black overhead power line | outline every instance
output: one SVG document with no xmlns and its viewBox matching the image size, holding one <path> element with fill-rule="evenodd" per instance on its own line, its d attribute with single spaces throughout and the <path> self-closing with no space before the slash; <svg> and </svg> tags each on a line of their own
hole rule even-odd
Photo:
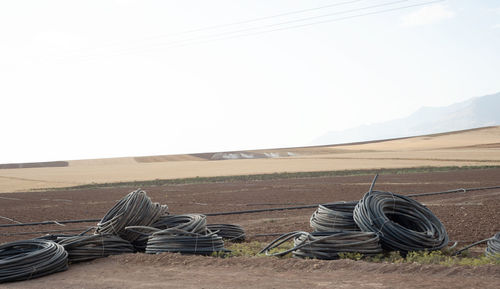
<svg viewBox="0 0 500 289">
<path fill-rule="evenodd" d="M 351 1 L 348 1 L 332 4 L 317 7 L 298 10 L 267 16 L 260 17 L 236 22 L 216 25 L 200 28 L 185 31 L 180 33 L 190 33 L 209 30 L 222 28 L 226 27 L 239 25 L 266 20 L 276 18 L 298 14 L 329 8 L 334 7 L 341 6 L 358 2 L 367 1 L 365 0 L 355 0 Z"/>
<path fill-rule="evenodd" d="M 281 17 L 300 14 L 336 7 L 352 4 L 359 2 L 365 1 L 367 0 L 352 0 L 338 3 L 330 4 L 316 7 L 297 10 L 266 16 L 258 17 L 230 23 L 226 23 L 203 27 L 196 28 L 188 30 L 166 34 L 149 36 L 138 40 L 148 40 L 166 38 L 171 38 L 174 36 L 199 33 L 200 32 L 236 26 L 251 23 L 258 22 Z M 110 47 L 114 47 L 125 44 L 123 42 L 111 42 L 99 47 L 95 47 L 84 49 L 79 49 L 71 52 L 76 52 L 88 50 L 94 50 L 102 48 Z"/>
<path fill-rule="evenodd" d="M 351 13 L 366 10 L 388 6 L 410 1 L 412 0 L 400 0 L 396 1 L 388 2 L 385 3 L 356 8 L 340 11 L 319 15 L 302 18 L 291 20 L 275 23 L 260 26 L 256 27 L 252 27 L 231 31 L 215 34 L 210 36 L 222 36 L 230 34 L 234 34 L 260 29 L 270 28 L 278 26 L 308 21 L 321 18 Z"/>
<path fill-rule="evenodd" d="M 350 19 L 363 17 L 416 7 L 423 6 L 445 1 L 439 0 L 415 3 L 410 5 L 400 6 L 358 14 L 352 13 L 397 5 L 412 0 L 398 0 L 374 5 L 366 6 L 314 16 L 307 17 L 263 25 L 233 30 L 207 35 L 200 35 L 192 38 L 153 43 L 150 44 L 144 48 L 138 47 L 125 48 L 114 53 L 116 55 L 122 54 L 139 53 L 157 49 L 167 49 L 200 44 L 245 37 L 281 31 L 301 28 L 316 25 L 341 21 Z M 300 10 L 286 13 L 227 24 L 223 24 L 214 26 L 186 31 L 178 34 L 189 33 L 214 29 L 246 23 L 256 22 L 265 19 L 270 19 L 286 15 L 297 14 L 307 11 L 323 9 L 335 5 L 327 5 L 320 7 Z M 344 17 L 340 17 L 311 22 L 312 20 L 334 16 L 342 15 L 343 14 L 352 14 Z M 353 3 L 358 1 L 339 2 L 336 6 Z M 82 58 L 89 58 L 96 55 L 82 55 Z M 295 25 L 289 25 L 301 22 L 307 22 Z"/>
<path fill-rule="evenodd" d="M 428 5 L 444 1 L 445 0 L 437 0 L 435 1 L 427 2 L 404 6 L 374 11 L 361 14 L 357 14 L 343 17 L 313 22 L 290 26 L 267 30 L 234 35 L 230 36 L 212 39 L 202 40 L 198 42 L 189 42 L 185 43 L 181 42 L 179 44 L 165 47 L 166 48 L 171 48 L 190 45 L 199 44 L 217 41 L 244 37 L 257 35 L 300 28 L 316 25 L 335 22 L 356 18 L 391 12 L 410 8 L 415 7 Z M 276 26 L 285 24 L 289 24 L 293 22 L 299 22 L 304 20 L 299 19 L 295 20 L 289 21 L 285 23 L 271 24 L 271 26 Z M 324 15 L 313 17 L 309 17 L 307 20 L 326 17 Z M 366 8 L 357 8 L 358 11 L 362 10 L 366 10 Z M 398 2 L 404 2 L 402 1 L 398 1 L 390 3 L 392 5 Z M 223 34 L 233 34 L 229 32 Z M 342 14 L 342 12 L 338 12 L 337 14 Z M 348 12 L 353 12 L 354 9 Z M 252 28 L 253 31 L 257 28 Z"/>
</svg>

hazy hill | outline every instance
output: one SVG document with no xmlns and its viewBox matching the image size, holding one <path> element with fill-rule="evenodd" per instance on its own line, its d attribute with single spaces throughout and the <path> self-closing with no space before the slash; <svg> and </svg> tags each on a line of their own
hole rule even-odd
<svg viewBox="0 0 500 289">
<path fill-rule="evenodd" d="M 500 93 L 473 98 L 469 100 L 444 107 L 423 107 L 408 117 L 370 125 L 365 125 L 354 128 L 341 131 L 331 131 L 313 141 L 314 145 L 334 144 L 405 137 L 461 130 L 489 126 L 500 125 Z"/>
</svg>

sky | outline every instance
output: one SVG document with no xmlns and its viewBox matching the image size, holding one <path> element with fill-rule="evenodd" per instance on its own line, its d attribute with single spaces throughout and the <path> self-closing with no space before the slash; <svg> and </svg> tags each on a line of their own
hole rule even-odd
<svg viewBox="0 0 500 289">
<path fill-rule="evenodd" d="M 28 162 L 242 150 L 310 145 L 314 139 L 328 132 L 405 117 L 423 106 L 445 106 L 474 97 L 500 92 L 500 1 L 433 0 L 279 0 L 267 1 L 229 0 L 137 1 L 133 0 L 63 1 L 28 1 L 0 0 L 0 163 Z"/>
</svg>

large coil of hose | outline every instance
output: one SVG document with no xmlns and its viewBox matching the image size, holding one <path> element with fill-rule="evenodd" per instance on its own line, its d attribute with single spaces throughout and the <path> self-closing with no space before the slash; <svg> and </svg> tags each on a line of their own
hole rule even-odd
<svg viewBox="0 0 500 289">
<path fill-rule="evenodd" d="M 183 230 L 194 233 L 205 234 L 207 229 L 206 216 L 201 214 L 183 214 L 179 215 L 169 215 L 161 216 L 156 222 L 151 225 L 151 227 L 157 228 L 162 230 L 170 228 L 175 228 Z"/>
<path fill-rule="evenodd" d="M 354 220 L 361 230 L 367 232 L 373 232 L 379 235 L 382 248 L 389 251 L 399 251 L 404 252 L 426 250 L 432 251 L 441 249 L 448 244 L 448 236 L 444 226 L 436 216 L 429 209 L 418 202 L 405 196 L 400 195 L 389 192 L 372 191 L 365 194 L 363 198 L 359 201 L 354 210 Z"/>
<path fill-rule="evenodd" d="M 150 226 L 162 216 L 168 214 L 168 207 L 157 203 L 153 203 L 144 191 L 139 189 L 130 193 L 114 205 L 106 214 L 97 225 L 96 233 L 109 233 L 117 235 L 131 243 L 141 236 L 139 233 L 125 230 L 125 227 L 130 226 Z"/>
<path fill-rule="evenodd" d="M 199 214 L 183 214 L 179 215 L 166 215 L 162 216 L 154 223 L 150 226 L 162 230 L 171 228 L 175 228 L 186 231 L 194 233 L 202 234 L 206 234 L 207 232 L 206 216 Z M 148 239 L 148 235 L 142 235 L 136 239 L 133 243 L 134 247 L 140 252 L 144 252 L 146 248 Z"/>
<path fill-rule="evenodd" d="M 293 257 L 304 258 L 311 258 L 331 260 L 339 258 L 339 254 L 344 253 L 359 253 L 365 255 L 370 255 L 382 253 L 382 249 L 380 245 L 378 236 L 374 233 L 368 232 L 344 231 L 326 232 L 316 232 L 310 233 L 301 231 L 297 231 L 282 235 L 267 245 L 260 253 L 273 256 L 283 256 L 293 251 Z M 294 247 L 280 252 L 270 253 L 271 250 L 293 238 Z"/>
<path fill-rule="evenodd" d="M 353 202 L 339 202 L 327 204 L 319 205 L 317 209 L 313 214 L 310 219 L 310 225 L 314 230 L 318 232 L 331 231 L 360 231 L 359 227 L 355 224 L 353 217 L 353 212 L 356 205 L 357 201 Z"/>
<path fill-rule="evenodd" d="M 221 236 L 224 240 L 235 242 L 240 242 L 244 241 L 246 237 L 244 229 L 240 226 L 235 224 L 209 224 L 208 223 L 207 228 L 209 231 L 217 233 L 217 235 Z"/>
<path fill-rule="evenodd" d="M 155 254 L 163 252 L 172 252 L 188 254 L 194 254 L 209 255 L 215 252 L 227 252 L 228 250 L 224 248 L 224 243 L 223 238 L 214 233 L 210 233 L 205 235 L 173 229 L 169 229 L 161 231 L 152 234 L 148 241 L 146 249 L 146 253 L 151 254 Z"/>
<path fill-rule="evenodd" d="M 52 241 L 40 239 L 32 239 L 7 243 L 0 245 L 0 283 L 4 282 L 26 280 L 50 274 L 61 271 L 67 270 L 68 266 L 68 254 L 62 246 Z"/>
<path fill-rule="evenodd" d="M 225 249 L 223 239 L 215 233 L 201 234 L 190 232 L 176 228 L 172 228 L 161 230 L 151 227 L 135 226 L 133 227 L 127 227 L 127 229 L 149 235 L 147 245 L 145 252 L 149 254 L 156 254 L 164 252 L 170 252 L 190 254 L 194 254 L 209 255 L 215 252 L 228 252 L 229 250 Z"/>
<path fill-rule="evenodd" d="M 68 253 L 68 260 L 71 262 L 76 262 L 87 261 L 111 255 L 114 255 L 126 253 L 134 253 L 135 251 L 131 243 L 115 235 L 109 234 L 97 234 L 93 235 L 85 235 L 69 237 L 61 237 L 57 239 L 58 243 L 63 246 Z"/>
<path fill-rule="evenodd" d="M 338 258 L 340 253 L 359 253 L 365 255 L 372 255 L 382 253 L 382 249 L 379 242 L 379 238 L 375 233 L 367 232 L 343 231 L 339 231 L 335 232 L 314 232 L 307 235 L 303 234 L 294 239 L 294 245 L 297 246 L 303 244 L 305 245 L 293 252 L 293 257 L 308 258 L 325 259 L 329 260 Z"/>
<path fill-rule="evenodd" d="M 487 241 L 487 247 L 485 250 L 485 255 L 491 257 L 492 257 L 500 259 L 500 232 L 496 234 L 491 238 Z"/>
</svg>

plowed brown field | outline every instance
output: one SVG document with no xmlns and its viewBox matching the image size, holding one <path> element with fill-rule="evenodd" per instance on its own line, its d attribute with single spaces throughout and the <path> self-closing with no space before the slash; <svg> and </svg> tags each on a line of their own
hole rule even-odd
<svg viewBox="0 0 500 289">
<path fill-rule="evenodd" d="M 136 254 L 111 257 L 87 263 L 72 265 L 68 271 L 28 281 L 0 285 L 6 288 L 283 288 L 497 288 L 500 283 L 500 266 L 483 266 L 475 268 L 409 264 L 379 264 L 348 260 L 330 261 L 265 258 L 231 258 L 227 259 L 171 254 L 152 255 Z M 368 190 L 373 176 L 328 177 L 244 182 L 169 185 L 143 188 L 154 201 L 168 204 L 172 213 L 206 213 L 342 201 L 357 200 Z M 128 187 L 98 189 L 8 193 L 0 194 L 1 216 L 21 222 L 52 220 L 99 218 L 119 199 L 136 188 Z M 500 230 L 500 190 L 485 190 L 473 192 L 421 197 L 416 199 L 428 206 L 441 220 L 446 227 L 451 240 L 459 242 L 459 247 L 474 241 L 489 237 Z M 453 189 L 500 185 L 500 169 L 477 169 L 464 171 L 381 175 L 374 189 L 403 194 L 441 191 Z M 297 210 L 214 217 L 209 217 L 208 222 L 236 223 L 243 226 L 251 240 L 271 240 L 254 235 L 266 233 L 279 233 L 297 230 L 309 230 L 309 219 L 314 209 Z M 0 229 L 1 234 L 68 228 L 82 228 L 83 224 L 74 224 L 63 227 L 55 225 L 46 226 L 6 228 Z M 30 237 L 33 235 L 1 236 L 1 242 Z M 479 254 L 483 248 L 478 248 L 474 250 Z"/>
</svg>

